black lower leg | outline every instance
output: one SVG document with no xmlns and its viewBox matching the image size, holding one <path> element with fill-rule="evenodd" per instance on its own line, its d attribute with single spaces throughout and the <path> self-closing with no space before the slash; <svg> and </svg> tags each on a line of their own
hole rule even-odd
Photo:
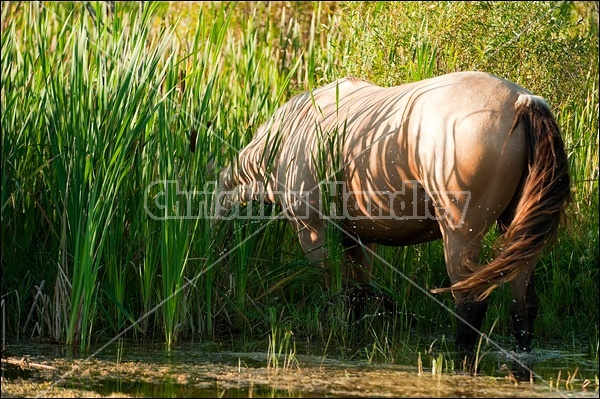
<svg viewBox="0 0 600 399">
<path fill-rule="evenodd" d="M 479 302 L 458 302 L 456 306 L 457 317 L 457 328 L 456 345 L 458 360 L 461 365 L 464 363 L 468 371 L 475 371 L 475 355 L 474 350 L 477 339 L 480 335 L 479 333 L 488 305 L 487 301 L 481 301 Z"/>
<path fill-rule="evenodd" d="M 514 304 L 512 308 L 512 317 L 515 337 L 517 342 L 517 352 L 523 353 L 527 353 L 531 352 L 531 343 L 533 335 L 534 324 L 538 309 L 538 300 L 534 285 L 533 275 L 527 285 L 525 291 L 525 295 L 515 295 Z"/>
</svg>

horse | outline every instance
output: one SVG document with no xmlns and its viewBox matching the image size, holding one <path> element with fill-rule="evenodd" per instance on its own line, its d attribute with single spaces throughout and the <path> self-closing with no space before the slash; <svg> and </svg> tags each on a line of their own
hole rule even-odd
<svg viewBox="0 0 600 399">
<path fill-rule="evenodd" d="M 452 73 L 392 87 L 381 87 L 362 79 L 347 77 L 292 97 L 258 128 L 253 138 L 230 164 L 220 170 L 215 212 L 217 218 L 222 217 L 238 203 L 253 201 L 278 204 L 291 224 L 308 259 L 327 267 L 325 226 L 328 219 L 343 231 L 346 263 L 344 277 L 363 284 L 370 284 L 374 244 L 405 246 L 442 239 L 447 272 L 451 286 L 432 289 L 433 293 L 451 292 L 454 297 L 457 326 L 455 343 L 459 359 L 471 358 L 488 305 L 488 296 L 499 285 L 509 283 L 513 299 L 511 312 L 518 352 L 531 352 L 534 322 L 538 309 L 538 298 L 535 290 L 534 269 L 544 249 L 553 244 L 571 196 L 568 164 L 559 127 L 546 101 L 513 82 L 484 72 L 469 71 Z M 480 264 L 479 253 L 484 235 L 494 225 L 499 226 L 498 255 L 486 264 Z M 328 195 L 335 205 L 324 207 Z"/>
</svg>

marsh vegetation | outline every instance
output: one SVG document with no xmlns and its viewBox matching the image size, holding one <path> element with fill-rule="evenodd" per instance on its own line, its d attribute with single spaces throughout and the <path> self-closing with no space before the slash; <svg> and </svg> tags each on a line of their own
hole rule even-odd
<svg viewBox="0 0 600 399">
<path fill-rule="evenodd" d="M 414 343 L 414 336 L 443 336 L 454 329 L 451 295 L 438 296 L 445 309 L 423 291 L 448 285 L 441 241 L 407 247 L 378 247 L 383 260 L 374 263 L 374 284 L 398 305 L 397 313 L 385 312 L 377 300 L 366 303 L 366 318 L 352 319 L 341 290 L 329 290 L 322 284 L 322 270 L 306 259 L 286 219 L 232 220 L 215 228 L 207 218 L 183 218 L 187 199 L 195 213 L 212 199 L 203 188 L 216 178 L 215 170 L 231 162 L 275 109 L 292 96 L 350 74 L 383 86 L 396 85 L 459 70 L 483 70 L 511 80 L 547 99 L 561 127 L 572 176 L 573 201 L 556 246 L 544 254 L 536 270 L 541 307 L 533 350 L 557 340 L 598 360 L 598 158 L 598 2 L 274 2 L 137 3 L 119 2 L 2 2 L 1 112 L 2 116 L 1 243 L 3 333 L 7 340 L 33 339 L 77 346 L 84 351 L 106 339 L 126 338 L 139 342 L 164 342 L 168 348 L 183 342 L 217 342 L 232 339 L 270 344 L 270 366 L 294 366 L 273 353 L 285 353 L 296 342 L 323 342 L 331 355 L 387 363 L 422 352 L 433 342 Z M 489 338 L 511 336 L 509 291 L 502 287 L 494 292 L 483 330 Z M 482 255 L 484 260 L 493 257 L 491 245 L 498 232 L 490 232 Z M 453 346 L 445 342 L 436 353 L 446 356 Z M 441 368 L 456 371 L 460 367 L 447 360 Z M 333 233 L 329 249 L 335 261 L 336 240 Z M 195 191 L 194 198 L 182 198 L 180 191 Z M 171 190 L 155 183 L 173 181 Z"/>
</svg>

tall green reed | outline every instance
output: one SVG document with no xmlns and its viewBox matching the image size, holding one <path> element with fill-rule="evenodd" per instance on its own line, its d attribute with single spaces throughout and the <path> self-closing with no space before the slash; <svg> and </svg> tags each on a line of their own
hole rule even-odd
<svg viewBox="0 0 600 399">
<path fill-rule="evenodd" d="M 28 19 L 38 21 L 33 27 L 31 40 L 35 45 L 35 57 L 41 99 L 35 111 L 42 115 L 36 145 L 43 149 L 48 161 L 43 160 L 41 170 L 50 202 L 44 204 L 52 214 L 60 232 L 60 265 L 71 280 L 71 311 L 66 332 L 66 342 L 88 345 L 97 310 L 99 274 L 101 268 L 107 269 L 106 291 L 117 310 L 117 320 L 129 312 L 124 307 L 125 280 L 122 275 L 129 265 L 119 262 L 118 253 L 132 253 L 130 248 L 123 249 L 123 239 L 128 237 L 126 215 L 131 204 L 123 200 L 128 198 L 128 193 L 122 191 L 133 168 L 131 157 L 143 135 L 156 107 L 155 87 L 159 87 L 164 71 L 158 65 L 167 43 L 165 39 L 150 52 L 146 52 L 147 23 L 153 7 L 124 23 L 125 29 L 109 30 L 107 24 L 96 24 L 82 15 L 75 21 L 73 10 L 68 12 L 60 8 L 49 10 L 45 7 L 33 4 L 22 10 Z M 63 22 L 60 40 L 50 44 L 48 39 L 57 36 L 55 20 Z M 118 28 L 121 23 L 118 19 L 111 26 Z"/>
<path fill-rule="evenodd" d="M 52 85 L 55 94 L 52 102 L 57 108 L 49 110 L 51 127 L 55 132 L 64 129 L 59 135 L 49 135 L 52 148 L 64 158 L 70 163 L 59 170 L 59 186 L 65 189 L 61 196 L 66 204 L 66 221 L 78 228 L 70 232 L 74 237 L 74 254 L 71 302 L 73 306 L 66 343 L 81 342 L 81 346 L 90 344 L 89 335 L 93 321 L 94 305 L 97 301 L 97 278 L 101 262 L 107 260 L 103 250 L 106 241 L 112 241 L 111 250 L 127 236 L 117 236 L 113 224 L 123 223 L 123 219 L 115 220 L 115 215 L 122 184 L 130 174 L 130 157 L 155 108 L 153 85 L 157 85 L 166 71 L 158 66 L 167 42 L 163 41 L 150 53 L 144 53 L 148 30 L 143 27 L 153 9 L 149 7 L 132 22 L 130 38 L 125 36 L 127 30 L 111 32 L 122 37 L 113 38 L 105 45 L 102 39 L 109 35 L 106 26 L 95 38 L 85 18 L 80 19 L 80 30 L 73 30 L 72 35 L 77 41 L 71 60 L 70 83 L 57 81 L 63 74 L 47 74 L 54 78 Z M 64 116 L 58 110 L 71 110 L 71 124 L 60 126 L 59 120 Z M 119 276 L 119 269 L 128 265 L 113 262 L 105 266 Z M 64 138 L 65 142 L 73 141 L 73 149 L 60 147 L 57 138 Z M 117 307 L 124 305 L 115 298 Z"/>
</svg>

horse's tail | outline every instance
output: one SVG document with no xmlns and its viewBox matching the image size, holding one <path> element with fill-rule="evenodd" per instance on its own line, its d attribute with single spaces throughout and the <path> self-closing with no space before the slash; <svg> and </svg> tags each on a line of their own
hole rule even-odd
<svg viewBox="0 0 600 399">
<path fill-rule="evenodd" d="M 497 286 L 515 279 L 524 268 L 533 270 L 544 247 L 553 242 L 556 238 L 558 227 L 565 217 L 565 209 L 570 199 L 570 179 L 568 171 L 568 164 L 559 127 L 547 104 L 541 97 L 521 93 L 515 103 L 516 115 L 511 131 L 521 122 L 525 124 L 528 144 L 528 170 L 512 220 L 502 238 L 503 244 L 500 254 L 487 265 L 476 268 L 464 279 L 447 288 L 435 292 L 449 291 L 465 293 L 467 298 L 474 300 L 484 300 Z"/>
</svg>

